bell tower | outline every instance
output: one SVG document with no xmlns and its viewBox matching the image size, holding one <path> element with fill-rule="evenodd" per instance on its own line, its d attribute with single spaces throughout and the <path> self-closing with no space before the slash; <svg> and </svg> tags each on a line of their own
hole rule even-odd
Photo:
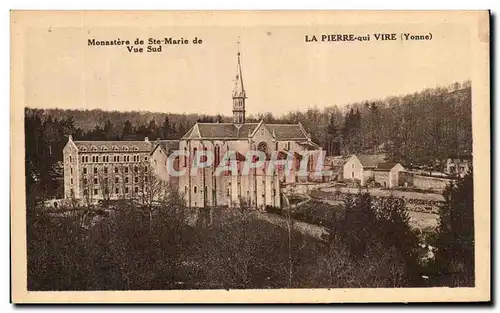
<svg viewBox="0 0 500 313">
<path fill-rule="evenodd" d="M 233 100 L 233 123 L 238 125 L 245 123 L 245 104 L 246 94 L 244 88 L 241 68 L 240 59 L 240 42 L 238 38 L 237 68 L 235 85 L 232 96 Z"/>
</svg>

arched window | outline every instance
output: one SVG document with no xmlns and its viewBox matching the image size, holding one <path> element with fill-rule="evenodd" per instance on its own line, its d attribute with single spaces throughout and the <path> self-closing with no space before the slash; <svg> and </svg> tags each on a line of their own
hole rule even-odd
<svg viewBox="0 0 500 313">
<path fill-rule="evenodd" d="M 194 186 L 193 191 L 195 195 L 197 192 L 197 186 Z"/>
</svg>

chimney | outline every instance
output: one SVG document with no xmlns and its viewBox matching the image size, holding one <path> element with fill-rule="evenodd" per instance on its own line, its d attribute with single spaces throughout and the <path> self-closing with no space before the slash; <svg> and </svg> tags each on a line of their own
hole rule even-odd
<svg viewBox="0 0 500 313">
<path fill-rule="evenodd" d="M 149 142 L 149 138 L 147 137 L 145 137 L 144 141 L 147 142 Z"/>
<path fill-rule="evenodd" d="M 68 141 L 70 142 L 74 141 L 73 140 L 71 133 L 68 137 Z"/>
</svg>

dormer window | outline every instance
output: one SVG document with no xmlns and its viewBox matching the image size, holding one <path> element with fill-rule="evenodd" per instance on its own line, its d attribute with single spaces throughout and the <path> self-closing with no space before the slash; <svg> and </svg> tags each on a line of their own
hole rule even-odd
<svg viewBox="0 0 500 313">
<path fill-rule="evenodd" d="M 83 147 L 85 148 L 82 148 L 82 152 L 87 152 L 87 148 Z"/>
<path fill-rule="evenodd" d="M 123 147 L 122 149 L 125 151 L 128 151 L 129 150 L 128 147 L 124 146 Z"/>
<path fill-rule="evenodd" d="M 90 149 L 95 152 L 96 150 L 97 152 L 97 147 L 94 146 Z"/>
<path fill-rule="evenodd" d="M 113 146 L 113 151 L 119 151 L 119 148 L 117 146 Z"/>
<path fill-rule="evenodd" d="M 107 147 L 102 147 L 102 151 L 108 151 Z"/>
</svg>

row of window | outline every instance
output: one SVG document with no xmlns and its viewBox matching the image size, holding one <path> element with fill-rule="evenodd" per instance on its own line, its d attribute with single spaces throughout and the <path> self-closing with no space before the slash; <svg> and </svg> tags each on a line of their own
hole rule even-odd
<svg viewBox="0 0 500 313">
<path fill-rule="evenodd" d="M 92 191 L 93 195 L 96 195 L 103 194 L 103 192 L 97 188 L 94 188 Z M 116 187 L 118 188 L 114 188 L 114 194 L 119 194 L 120 192 L 120 188 Z M 133 190 L 134 190 L 134 193 L 139 193 L 139 187 L 135 186 Z M 129 193 L 129 187 L 125 187 L 124 189 L 124 193 L 127 194 Z M 88 191 L 89 190 L 85 189 L 83 191 L 84 196 L 86 196 L 88 195 Z M 104 189 L 104 193 L 107 194 L 109 194 L 109 190 L 108 189 Z"/>
<path fill-rule="evenodd" d="M 112 155 L 111 157 L 108 155 L 101 156 L 95 155 L 89 156 L 91 157 L 90 159 L 88 155 L 82 155 L 81 158 L 81 162 L 84 163 L 89 163 L 89 160 L 94 163 L 105 162 L 110 162 L 111 159 L 112 161 L 113 162 L 130 162 L 131 158 L 133 161 L 131 162 L 140 162 L 141 160 L 141 156 L 139 155 L 132 155 L 132 159 L 130 155 Z M 143 159 L 144 161 L 148 161 L 148 156 L 144 156 Z M 69 156 L 69 160 L 70 164 L 72 162 L 72 158 L 70 157 Z"/>
<path fill-rule="evenodd" d="M 227 190 L 227 196 L 229 196 L 230 195 L 231 183 L 229 182 Z M 193 188 L 193 192 L 195 195 L 198 191 L 198 186 L 194 185 Z M 274 181 L 271 182 L 271 183 L 273 194 L 275 194 L 274 183 Z M 238 190 L 239 192 L 241 188 L 241 184 L 239 181 L 238 183 Z M 185 193 L 189 192 L 188 191 L 188 187 L 186 185 L 185 187 Z M 263 178 L 262 183 L 263 184 L 265 185 L 265 181 Z M 249 191 L 246 192 L 249 193 Z"/>
<path fill-rule="evenodd" d="M 217 166 L 220 162 L 221 158 L 220 151 L 220 147 L 215 145 L 214 150 L 214 165 Z M 187 165 L 187 149 L 185 146 L 184 151 L 184 167 L 188 166 Z M 286 142 L 285 145 L 285 149 L 290 150 L 291 148 L 291 142 Z M 193 148 L 193 155 L 196 156 L 197 151 L 197 147 Z M 279 142 L 275 142 L 276 148 L 276 150 L 279 150 Z M 207 151 L 207 149 L 205 146 L 204 151 Z M 203 158 L 201 161 L 203 162 Z"/>
<path fill-rule="evenodd" d="M 138 166 L 134 166 L 133 168 L 133 172 L 136 173 L 138 173 L 140 167 Z M 117 174 L 120 172 L 120 168 L 118 167 L 114 167 L 114 173 Z M 123 167 L 124 173 L 127 174 L 129 173 L 129 167 Z M 103 167 L 103 172 L 104 174 L 108 174 L 108 167 Z M 83 173 L 84 175 L 88 173 L 88 171 L 87 167 L 83 167 Z M 98 174 L 98 168 L 96 167 L 93 168 L 93 173 L 96 174 Z M 144 166 L 144 171 L 147 173 L 149 169 L 149 167 L 148 166 Z M 70 173 L 73 174 L 73 170 L 74 169 L 70 168 Z"/>
<path fill-rule="evenodd" d="M 112 151 L 129 151 L 129 147 L 127 146 L 122 146 L 121 149 L 117 146 L 113 146 Z M 108 148 L 104 146 L 99 149 L 95 146 L 91 147 L 90 151 L 96 152 L 100 150 L 101 151 L 107 152 L 108 150 Z M 132 151 L 139 151 L 138 147 L 134 146 L 132 147 Z M 88 149 L 84 147 L 80 150 L 83 152 L 87 152 L 88 150 Z"/>
<path fill-rule="evenodd" d="M 128 177 L 124 177 L 124 183 L 129 183 L 130 179 L 130 177 L 126 176 Z M 133 183 L 139 183 L 139 177 L 135 176 L 133 181 L 135 182 Z M 98 184 L 98 179 L 99 178 L 95 177 L 93 179 L 93 184 Z M 103 179 L 103 183 L 106 185 L 109 182 L 107 177 Z M 120 180 L 119 177 L 115 177 L 114 180 L 115 183 L 119 183 Z M 86 185 L 88 184 L 88 180 L 86 177 L 83 181 L 83 184 Z M 144 182 L 148 182 L 148 176 L 144 177 Z M 73 184 L 73 180 L 71 177 L 71 184 Z"/>
</svg>

